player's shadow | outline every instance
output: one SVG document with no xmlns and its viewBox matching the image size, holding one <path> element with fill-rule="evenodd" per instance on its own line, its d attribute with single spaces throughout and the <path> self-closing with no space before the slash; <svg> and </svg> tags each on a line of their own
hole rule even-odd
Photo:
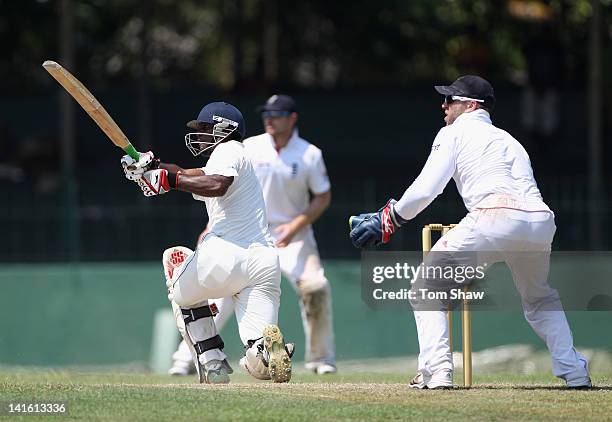
<svg viewBox="0 0 612 422">
<path fill-rule="evenodd" d="M 478 386 L 466 387 L 456 387 L 453 389 L 462 390 L 468 390 L 472 389 L 483 390 L 528 390 L 526 391 L 535 390 L 566 391 L 577 392 L 575 391 L 584 392 L 612 391 L 612 386 L 599 386 L 595 385 L 589 389 L 581 389 L 571 388 L 562 385 L 558 386 L 518 385 L 507 386 L 487 385 L 476 385 Z"/>
</svg>

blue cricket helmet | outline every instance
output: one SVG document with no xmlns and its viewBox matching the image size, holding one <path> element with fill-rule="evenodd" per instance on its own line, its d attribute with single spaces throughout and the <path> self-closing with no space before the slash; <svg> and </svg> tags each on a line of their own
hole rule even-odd
<svg viewBox="0 0 612 422">
<path fill-rule="evenodd" d="M 246 125 L 242 113 L 234 106 L 226 102 L 213 102 L 204 106 L 199 113 L 197 119 L 188 123 L 188 127 L 196 128 L 197 123 L 205 123 L 214 124 L 219 123 L 213 117 L 217 116 L 237 123 L 237 133 L 240 134 L 240 139 L 235 140 L 240 141 L 246 136 Z M 195 126 L 191 124 L 195 122 Z"/>
<path fill-rule="evenodd" d="M 187 127 L 192 128 L 198 132 L 188 133 L 185 137 L 186 146 L 196 156 L 206 151 L 212 151 L 218 144 L 227 140 L 233 140 L 240 141 L 246 136 L 246 129 L 244 119 L 241 112 L 234 106 L 225 102 L 213 102 L 204 106 L 196 119 L 187 123 Z"/>
</svg>

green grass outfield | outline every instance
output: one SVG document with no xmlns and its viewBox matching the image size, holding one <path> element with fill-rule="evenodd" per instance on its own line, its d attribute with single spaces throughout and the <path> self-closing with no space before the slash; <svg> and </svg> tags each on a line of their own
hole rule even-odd
<svg viewBox="0 0 612 422">
<path fill-rule="evenodd" d="M 408 389 L 406 375 L 360 373 L 319 377 L 305 373 L 297 373 L 290 384 L 275 384 L 255 381 L 245 375 L 233 374 L 232 384 L 217 386 L 193 384 L 194 379 L 142 374 L 81 374 L 58 372 L 0 372 L 0 401 L 3 405 L 1 420 L 28 420 L 189 421 L 217 421 L 240 420 L 248 421 L 337 420 L 448 420 L 452 418 L 487 421 L 494 420 L 610 420 L 612 416 L 612 374 L 597 374 L 594 378 L 595 389 L 587 391 L 573 391 L 565 389 L 562 383 L 548 374 L 534 375 L 475 375 L 475 388 L 440 391 L 417 391 Z M 7 415 L 8 401 L 35 402 L 64 401 L 68 402 L 68 414 L 61 417 Z"/>
</svg>

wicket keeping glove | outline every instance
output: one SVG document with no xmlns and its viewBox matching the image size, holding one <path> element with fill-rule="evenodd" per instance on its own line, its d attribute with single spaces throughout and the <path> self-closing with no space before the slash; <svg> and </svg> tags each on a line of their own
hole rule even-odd
<svg viewBox="0 0 612 422">
<path fill-rule="evenodd" d="M 179 177 L 181 173 L 171 173 L 164 169 L 158 169 L 154 170 L 150 170 L 143 173 L 140 179 L 138 179 L 138 183 L 142 190 L 145 196 L 151 196 L 160 195 L 170 191 L 172 189 L 176 189 L 178 185 Z"/>
<path fill-rule="evenodd" d="M 141 178 L 144 172 L 157 168 L 159 164 L 159 159 L 156 159 L 151 151 L 143 153 L 139 153 L 140 156 L 138 162 L 128 155 L 124 155 L 120 161 L 127 179 L 132 181 L 136 181 Z"/>
<path fill-rule="evenodd" d="M 376 247 L 382 244 L 388 243 L 391 235 L 401 226 L 408 221 L 404 219 L 394 210 L 394 204 L 398 201 L 390 199 L 387 204 L 375 213 L 366 213 L 355 216 L 351 216 L 349 220 L 350 232 L 350 238 L 353 244 L 357 248 L 365 248 Z"/>
</svg>

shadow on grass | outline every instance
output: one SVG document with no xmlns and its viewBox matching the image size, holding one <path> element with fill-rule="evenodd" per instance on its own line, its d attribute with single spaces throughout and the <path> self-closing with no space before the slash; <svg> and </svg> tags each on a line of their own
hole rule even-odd
<svg viewBox="0 0 612 422">
<path fill-rule="evenodd" d="M 510 385 L 477 385 L 479 386 L 465 387 L 454 387 L 453 390 L 526 390 L 526 391 L 533 390 L 565 391 L 571 391 L 573 392 L 578 391 L 583 392 L 612 391 L 612 386 L 599 386 L 595 385 L 591 388 L 571 388 L 564 386 L 532 386 Z"/>
</svg>

